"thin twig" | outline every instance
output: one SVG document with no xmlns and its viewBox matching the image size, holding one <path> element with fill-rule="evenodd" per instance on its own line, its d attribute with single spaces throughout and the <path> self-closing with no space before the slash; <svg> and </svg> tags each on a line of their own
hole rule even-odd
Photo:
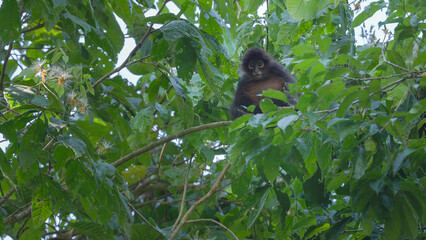
<svg viewBox="0 0 426 240">
<path fill-rule="evenodd" d="M 180 199 L 174 200 L 166 202 L 162 200 L 156 199 L 154 200 L 150 200 L 142 203 L 134 204 L 134 207 L 137 209 L 147 205 L 156 203 L 162 205 L 167 205 L 177 203 L 183 201 Z M 196 199 L 186 199 L 185 202 L 193 201 Z"/>
<path fill-rule="evenodd" d="M 188 220 L 188 219 L 191 214 L 195 209 L 197 207 L 202 203 L 212 196 L 220 187 L 220 185 L 222 182 L 226 173 L 230 166 L 230 162 L 228 162 L 224 167 L 218 178 L 208 193 L 205 195 L 191 206 L 185 214 L 174 231 L 173 230 L 169 239 L 172 240 L 175 238 L 183 226 Z"/>
<path fill-rule="evenodd" d="M 409 79 L 411 78 L 407 76 L 407 77 L 402 78 L 385 86 L 374 92 L 369 94 L 369 97 L 371 97 L 378 93 L 387 91 L 386 89 L 394 85 L 396 85 L 408 79 Z M 351 103 L 354 104 L 355 104 L 359 102 L 359 99 L 357 100 Z"/>
<path fill-rule="evenodd" d="M 112 163 L 113 166 L 117 167 L 133 158 L 154 148 L 165 143 L 192 133 L 208 129 L 226 126 L 228 126 L 233 122 L 231 121 L 225 121 L 221 122 L 218 122 L 210 123 L 203 125 L 192 127 L 184 130 L 178 133 L 168 136 L 150 144 L 135 151 Z"/>
<path fill-rule="evenodd" d="M 313 113 L 331 113 L 338 110 L 338 108 L 332 108 L 334 109 L 322 110 L 316 111 Z"/>
<path fill-rule="evenodd" d="M 179 222 L 183 213 L 185 206 L 185 201 L 187 190 L 189 178 L 189 175 L 192 163 L 192 157 L 188 165 L 187 174 L 186 172 L 184 187 L 182 199 L 180 207 L 179 214 L 172 228 L 172 231 L 176 229 L 177 225 Z"/>
<path fill-rule="evenodd" d="M 109 77 L 113 74 L 118 72 L 122 69 L 126 67 L 129 62 L 130 62 L 131 58 L 135 56 L 137 52 L 142 46 L 142 45 L 151 33 L 152 27 L 153 27 L 153 23 L 151 23 L 141 40 L 138 43 L 132 50 L 128 56 L 122 64 L 97 80 L 92 86 L 93 88 L 100 84 L 103 81 Z M 161 7 L 158 11 L 156 15 L 157 16 L 160 14 L 166 5 L 170 0 L 165 0 Z"/>
<path fill-rule="evenodd" d="M 158 172 L 159 172 L 161 165 L 161 161 L 163 157 L 164 152 L 167 145 L 167 143 L 164 143 L 164 144 L 161 151 L 159 156 L 158 167 Z"/>
<path fill-rule="evenodd" d="M 238 240 L 239 239 L 231 230 L 221 223 L 215 220 L 211 219 L 197 219 L 193 220 L 190 220 L 185 223 L 205 222 L 212 222 L 220 226 L 229 232 L 234 238 Z"/>
<path fill-rule="evenodd" d="M 139 212 L 138 210 L 129 203 L 128 204 L 137 215 L 142 218 L 143 221 L 148 224 L 148 226 L 152 228 L 154 230 L 160 234 L 164 237 L 166 237 L 164 233 L 162 233 L 159 229 L 154 226 L 140 213 Z"/>
<path fill-rule="evenodd" d="M 44 27 L 44 25 L 46 24 L 43 23 L 39 24 L 33 27 L 26 29 L 22 30 L 22 33 L 25 33 L 39 29 L 43 27 Z"/>
<path fill-rule="evenodd" d="M 56 139 L 52 138 L 43 149 L 43 151 L 48 151 L 51 147 L 56 141 Z"/>
<path fill-rule="evenodd" d="M 405 72 L 403 73 L 386 76 L 375 77 L 357 78 L 347 77 L 342 75 L 341 77 L 346 79 L 354 81 L 357 80 L 363 81 L 374 80 L 379 80 L 386 79 L 403 76 L 406 75 L 411 75 L 415 77 L 422 74 L 422 73 L 426 72 L 426 71 L 413 71 L 409 72 Z"/>
<path fill-rule="evenodd" d="M 409 70 L 402 67 L 387 60 L 385 56 L 385 50 L 387 47 L 387 43 L 385 43 L 385 45 L 382 49 L 382 55 L 384 62 L 399 69 L 404 71 L 409 72 Z"/>
<path fill-rule="evenodd" d="M 153 64 L 151 63 L 147 63 L 142 61 L 150 57 L 150 55 L 146 55 L 148 56 L 145 56 L 141 58 L 128 63 L 127 64 L 125 67 L 127 67 L 136 63 L 140 62 L 146 64 Z"/>
<path fill-rule="evenodd" d="M 8 46 L 8 49 L 6 53 L 5 59 L 3 64 L 1 76 L 0 81 L 0 91 L 3 91 L 4 89 L 4 81 L 6 69 L 9 57 L 10 57 L 10 54 L 13 47 L 13 41 L 11 41 Z"/>
</svg>

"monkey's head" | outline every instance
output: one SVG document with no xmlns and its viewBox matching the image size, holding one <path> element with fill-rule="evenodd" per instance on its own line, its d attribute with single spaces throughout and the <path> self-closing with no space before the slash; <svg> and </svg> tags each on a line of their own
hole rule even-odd
<svg viewBox="0 0 426 240">
<path fill-rule="evenodd" d="M 245 54 L 242 60 L 242 70 L 248 75 L 252 77 L 256 80 L 261 80 L 265 77 L 266 71 L 265 71 L 269 63 L 272 59 L 263 49 L 257 48 L 250 48 Z"/>
</svg>

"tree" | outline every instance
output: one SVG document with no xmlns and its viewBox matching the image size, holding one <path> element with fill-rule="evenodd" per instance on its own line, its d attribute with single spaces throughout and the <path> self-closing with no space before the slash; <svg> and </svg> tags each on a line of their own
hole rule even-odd
<svg viewBox="0 0 426 240">
<path fill-rule="evenodd" d="M 0 155 L 0 235 L 16 239 L 245 239 L 421 239 L 425 238 L 426 132 L 425 110 L 426 61 L 425 32 L 426 3 L 422 1 L 379 0 L 360 10 L 360 1 L 272 1 L 228 0 L 206 1 L 95 0 L 91 1 L 3 0 L 0 11 L 0 87 L 2 91 L 0 131 L 9 144 Z M 263 47 L 291 71 L 298 81 L 291 86 L 290 94 L 303 93 L 295 107 L 279 108 L 266 98 L 259 105 L 265 114 L 245 115 L 231 122 L 228 110 L 238 78 L 238 64 L 241 55 L 248 47 Z M 385 32 L 382 40 L 374 33 L 362 24 L 380 9 L 386 9 L 386 19 L 377 25 Z M 122 64 L 117 64 L 117 58 L 126 38 L 133 38 L 137 44 Z M 118 73 L 126 68 L 139 77 L 135 84 Z M 354 29 L 361 26 L 365 44 L 359 45 Z M 265 97 L 285 98 L 280 92 L 264 91 Z M 128 32 L 124 36 L 117 19 L 123 20 Z M 156 14 L 147 15 L 148 10 L 155 10 Z M 387 24 L 396 25 L 392 32 Z"/>
</svg>

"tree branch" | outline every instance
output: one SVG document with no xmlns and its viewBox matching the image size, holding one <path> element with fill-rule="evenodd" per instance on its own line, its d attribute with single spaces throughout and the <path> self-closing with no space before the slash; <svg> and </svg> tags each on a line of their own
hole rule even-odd
<svg viewBox="0 0 426 240">
<path fill-rule="evenodd" d="M 179 223 L 175 230 L 173 230 L 169 239 L 172 240 L 175 238 L 185 223 L 187 223 L 188 219 L 191 214 L 195 209 L 197 207 L 202 203 L 212 196 L 219 188 L 222 181 L 223 181 L 225 174 L 229 168 L 230 167 L 230 163 L 228 162 L 223 169 L 218 178 L 212 187 L 209 192 L 196 202 L 193 204 L 185 214 L 182 219 Z"/>
<path fill-rule="evenodd" d="M 189 178 L 189 175 L 192 161 L 190 161 L 188 165 L 188 167 L 185 179 L 184 187 L 181 204 L 180 207 L 179 214 L 175 222 L 175 223 L 172 228 L 172 232 L 176 228 L 178 223 L 180 220 L 183 213 L 184 207 L 185 209 L 185 201 L 187 190 Z"/>
<path fill-rule="evenodd" d="M 175 203 L 178 203 L 182 201 L 182 199 L 179 199 L 166 202 L 162 200 L 157 199 L 151 200 L 144 202 L 132 205 L 137 209 L 147 205 L 156 203 L 162 205 L 167 205 Z M 185 202 L 193 201 L 196 199 L 186 199 Z"/>
<path fill-rule="evenodd" d="M 230 125 L 233 121 L 224 121 L 222 122 L 216 122 L 198 126 L 189 128 L 184 130 L 183 131 L 166 137 L 150 144 L 133 152 L 114 162 L 111 164 L 115 167 L 117 167 L 133 158 L 154 148 L 165 143 L 192 133 L 208 129 L 226 126 Z"/>
<path fill-rule="evenodd" d="M 22 33 L 25 33 L 39 29 L 45 26 L 45 25 L 46 24 L 42 23 L 40 24 L 39 24 L 33 27 L 26 29 L 22 30 Z"/>
<path fill-rule="evenodd" d="M 386 76 L 375 77 L 357 78 L 348 77 L 344 76 L 341 76 L 342 78 L 347 79 L 353 81 L 359 80 L 363 81 L 374 80 L 379 80 L 386 79 L 403 76 L 406 75 L 410 75 L 414 77 L 419 77 L 421 74 L 426 72 L 426 71 L 412 71 L 410 72 L 405 72 L 403 73 Z"/>
<path fill-rule="evenodd" d="M 13 215 L 4 219 L 4 222 L 6 225 L 14 222 L 17 222 L 31 215 L 31 206 L 29 207 L 20 213 Z"/>
<path fill-rule="evenodd" d="M 3 64 L 2 71 L 0 79 L 0 91 L 3 91 L 4 89 L 4 82 L 5 74 L 9 57 L 10 57 L 10 54 L 13 47 L 13 41 L 11 41 L 8 46 L 8 49 L 6 53 L 5 59 Z"/>
<path fill-rule="evenodd" d="M 221 223 L 215 220 L 211 219 L 198 219 L 194 220 L 188 220 L 186 223 L 204 222 L 212 222 L 220 226 L 229 232 L 234 238 L 238 240 L 239 239 L 231 230 Z"/>
<path fill-rule="evenodd" d="M 13 187 L 1 198 L 0 199 L 0 206 L 9 199 L 12 194 L 17 190 L 15 189 L 17 188 Z"/>
<path fill-rule="evenodd" d="M 118 72 L 122 69 L 125 68 L 130 61 L 132 57 L 136 55 L 137 51 L 142 47 L 142 45 L 151 33 L 152 27 L 153 27 L 153 23 L 151 23 L 141 40 L 138 43 L 132 50 L 128 56 L 122 64 L 118 67 L 117 67 L 96 81 L 92 86 L 93 88 L 100 84 L 103 81 L 109 77 L 113 74 Z M 160 14 L 166 5 L 170 0 L 165 0 L 161 7 L 158 11 L 156 15 L 157 16 Z"/>
<path fill-rule="evenodd" d="M 385 56 L 385 49 L 387 48 L 387 44 L 385 44 L 385 45 L 382 49 L 382 55 L 384 62 L 390 65 L 406 72 L 409 72 L 409 70 L 402 67 L 387 60 Z"/>
</svg>

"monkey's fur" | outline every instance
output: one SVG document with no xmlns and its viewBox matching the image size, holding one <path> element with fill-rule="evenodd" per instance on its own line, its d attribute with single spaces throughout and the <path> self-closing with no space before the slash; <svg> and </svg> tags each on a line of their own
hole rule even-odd
<svg viewBox="0 0 426 240">
<path fill-rule="evenodd" d="M 288 91 L 288 84 L 296 82 L 289 72 L 283 69 L 284 68 L 262 49 L 258 48 L 250 48 L 245 54 L 242 60 L 241 65 L 242 75 L 238 83 L 233 103 L 230 108 L 231 115 L 235 118 L 239 117 L 250 112 L 246 108 L 251 105 L 256 105 L 253 114 L 262 113 L 258 103 L 265 97 L 260 96 L 263 90 L 274 89 L 285 93 L 290 104 L 295 104 L 296 100 L 289 94 L 284 91 Z M 289 106 L 289 104 L 283 101 L 275 99 L 271 99 L 277 106 Z"/>
</svg>

